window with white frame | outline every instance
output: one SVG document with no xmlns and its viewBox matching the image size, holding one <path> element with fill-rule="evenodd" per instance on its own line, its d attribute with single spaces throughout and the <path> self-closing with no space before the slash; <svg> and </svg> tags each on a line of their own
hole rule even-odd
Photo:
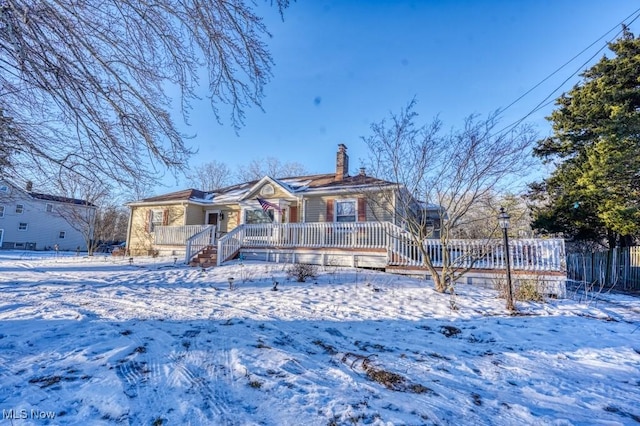
<svg viewBox="0 0 640 426">
<path fill-rule="evenodd" d="M 249 224 L 270 223 L 274 222 L 274 210 L 269 208 L 266 212 L 262 209 L 246 209 L 245 212 L 245 219 L 244 223 Z"/>
<path fill-rule="evenodd" d="M 162 226 L 163 225 L 164 217 L 164 211 L 162 210 L 153 210 L 151 213 L 150 232 L 154 232 L 156 227 L 158 226 Z"/>
<path fill-rule="evenodd" d="M 15 213 L 18 214 L 22 214 L 24 211 L 24 205 L 22 204 L 17 204 L 15 209 Z"/>
<path fill-rule="evenodd" d="M 46 206 L 46 212 L 51 213 L 53 210 L 53 204 L 49 203 L 47 203 Z"/>
<path fill-rule="evenodd" d="M 21 231 L 26 231 L 28 228 L 28 224 L 23 222 L 21 222 L 20 224 L 19 222 L 18 230 Z"/>
<path fill-rule="evenodd" d="M 337 200 L 335 204 L 336 213 L 335 216 L 335 222 L 356 222 L 357 218 L 357 205 L 356 200 Z"/>
<path fill-rule="evenodd" d="M 66 231 L 60 231 L 59 233 L 59 237 L 60 239 L 64 239 L 66 236 Z"/>
<path fill-rule="evenodd" d="M 4 215 L 5 207 L 1 205 L 0 206 L 0 218 L 4 217 Z"/>
<path fill-rule="evenodd" d="M 9 189 L 8 186 L 4 185 L 0 185 L 0 192 L 6 192 L 4 193 L 8 192 Z"/>
</svg>

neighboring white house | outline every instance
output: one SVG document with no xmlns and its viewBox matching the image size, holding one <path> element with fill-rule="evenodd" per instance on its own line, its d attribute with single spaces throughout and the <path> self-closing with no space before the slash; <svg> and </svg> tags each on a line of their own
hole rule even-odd
<svg viewBox="0 0 640 426">
<path fill-rule="evenodd" d="M 83 233 L 66 219 L 64 213 L 72 209 L 83 211 L 88 215 L 94 214 L 96 207 L 82 200 L 46 194 L 32 192 L 30 183 L 23 189 L 5 180 L 0 180 L 0 249 L 7 249 L 44 250 L 53 248 L 57 245 L 60 250 L 86 250 L 86 242 Z"/>
</svg>

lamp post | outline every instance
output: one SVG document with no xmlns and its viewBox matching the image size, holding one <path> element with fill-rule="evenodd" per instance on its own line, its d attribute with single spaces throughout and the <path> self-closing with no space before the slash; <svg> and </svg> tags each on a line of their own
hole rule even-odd
<svg viewBox="0 0 640 426">
<path fill-rule="evenodd" d="M 508 238 L 508 230 L 510 223 L 510 216 L 508 215 L 503 207 L 501 207 L 500 212 L 498 216 L 498 222 L 501 229 L 502 227 L 503 234 L 504 250 L 506 266 L 507 290 L 507 309 L 511 311 L 515 310 L 513 298 L 512 284 L 510 266 L 510 254 Z"/>
</svg>

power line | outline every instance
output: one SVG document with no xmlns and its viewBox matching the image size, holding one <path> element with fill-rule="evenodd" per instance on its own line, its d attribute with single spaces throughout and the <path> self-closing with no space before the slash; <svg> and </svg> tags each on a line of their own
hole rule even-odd
<svg viewBox="0 0 640 426">
<path fill-rule="evenodd" d="M 554 71 L 503 109 L 498 112 L 501 116 L 505 111 L 541 85 L 550 78 L 556 74 L 596 44 L 621 25 L 629 26 L 640 17 L 640 7 L 621 21 L 584 49 Z M 623 31 L 622 29 L 617 32 L 615 36 L 597 51 L 575 71 L 568 77 L 556 88 L 539 103 L 529 113 L 502 129 L 498 134 L 499 135 L 510 130 L 521 123 L 527 118 L 536 112 L 550 104 L 554 100 L 546 102 L 571 79 L 587 65 L 603 50 L 607 47 L 609 43 L 617 38 Z M 636 15 L 632 20 L 626 23 L 627 20 L 634 16 Z"/>
</svg>

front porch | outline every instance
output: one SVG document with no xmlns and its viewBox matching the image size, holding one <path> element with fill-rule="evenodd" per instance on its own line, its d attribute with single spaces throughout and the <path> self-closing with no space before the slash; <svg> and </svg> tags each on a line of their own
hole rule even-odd
<svg viewBox="0 0 640 426">
<path fill-rule="evenodd" d="M 164 247 L 182 247 L 186 263 L 207 247 L 216 247 L 216 264 L 220 265 L 241 255 L 245 260 L 258 260 L 281 263 L 306 263 L 327 266 L 345 266 L 383 269 L 392 272 L 428 276 L 423 260 L 423 254 L 404 230 L 388 222 L 345 222 L 341 223 L 284 223 L 240 225 L 222 237 L 216 238 L 215 227 L 204 225 L 188 227 L 163 227 L 180 229 L 167 229 L 157 233 L 154 247 L 160 251 Z M 505 250 L 502 240 L 491 239 L 481 240 L 450 240 L 446 251 L 439 240 L 426 239 L 422 242 L 435 267 L 441 267 L 447 256 L 454 268 L 470 270 L 463 278 L 464 283 L 488 283 L 504 276 L 505 264 Z M 566 277 L 564 241 L 560 239 L 513 239 L 509 245 L 511 265 L 515 277 L 533 278 L 556 283 L 563 287 Z M 560 289 L 554 292 L 562 296 L 565 292 Z"/>
</svg>

